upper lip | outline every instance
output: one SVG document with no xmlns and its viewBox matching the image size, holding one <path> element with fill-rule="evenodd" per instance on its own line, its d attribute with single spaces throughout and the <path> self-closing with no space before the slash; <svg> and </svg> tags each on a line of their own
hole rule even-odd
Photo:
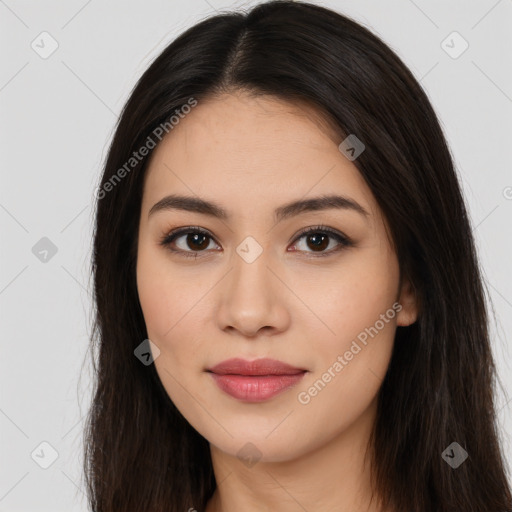
<svg viewBox="0 0 512 512">
<path fill-rule="evenodd" d="M 307 370 L 298 368 L 277 360 L 265 358 L 250 361 L 239 358 L 233 358 L 224 361 L 206 370 L 221 375 L 231 374 L 238 375 L 291 375 L 301 373 Z"/>
</svg>

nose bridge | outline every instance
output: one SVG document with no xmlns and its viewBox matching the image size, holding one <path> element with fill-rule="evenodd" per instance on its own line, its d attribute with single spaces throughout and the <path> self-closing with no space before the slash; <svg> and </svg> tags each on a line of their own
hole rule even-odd
<svg viewBox="0 0 512 512">
<path fill-rule="evenodd" d="M 230 279 L 231 297 L 236 299 L 242 303 L 246 303 L 256 305 L 257 302 L 263 303 L 269 302 L 274 294 L 269 292 L 274 288 L 271 282 L 274 277 L 267 267 L 271 266 L 271 249 L 265 248 L 252 237 L 247 237 L 238 246 L 233 254 L 232 265 L 233 268 Z"/>
<path fill-rule="evenodd" d="M 219 314 L 220 328 L 233 327 L 247 335 L 254 334 L 262 327 L 273 327 L 279 330 L 283 328 L 287 315 L 284 306 L 281 302 L 282 298 L 276 278 L 269 269 L 273 267 L 271 250 L 264 247 L 250 236 L 243 240 L 232 254 L 231 270 L 226 277 L 228 281 L 221 291 Z"/>
</svg>

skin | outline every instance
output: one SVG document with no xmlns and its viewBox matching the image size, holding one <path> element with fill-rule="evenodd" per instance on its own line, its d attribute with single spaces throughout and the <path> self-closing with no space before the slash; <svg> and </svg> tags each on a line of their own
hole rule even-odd
<svg viewBox="0 0 512 512">
<path fill-rule="evenodd" d="M 390 360 L 396 327 L 413 323 L 417 317 L 416 303 L 408 280 L 399 287 L 399 267 L 378 204 L 353 162 L 337 149 L 341 140 L 308 106 L 286 102 L 267 96 L 256 98 L 240 91 L 203 100 L 155 147 L 145 179 L 138 238 L 137 285 L 149 339 L 161 350 L 154 364 L 166 391 L 188 422 L 210 443 L 217 488 L 207 506 L 207 512 L 262 511 L 278 510 L 282 512 L 380 510 L 370 499 L 369 461 L 363 458 L 376 413 L 377 395 Z M 239 401 L 220 390 L 205 369 L 234 356 L 252 360 L 267 356 L 308 370 L 301 383 L 260 404 Z M 369 211 L 368 219 L 354 211 L 333 209 L 303 213 L 276 223 L 272 211 L 290 201 L 334 193 L 348 196 Z M 403 308 L 379 330 L 343 368 L 306 404 L 298 402 L 298 394 L 308 390 L 347 351 L 360 332 L 375 324 L 397 302 Z M 215 201 L 232 214 L 228 221 L 195 212 L 168 210 L 147 215 L 153 205 L 171 192 Z M 330 237 L 319 251 L 307 236 L 296 239 L 300 229 L 322 224 L 348 236 L 355 244 L 321 257 L 340 244 Z M 196 225 L 211 233 L 200 250 L 185 234 L 173 242 L 174 249 L 199 253 L 198 258 L 187 258 L 158 243 L 172 229 Z M 253 237 L 263 249 L 260 257 L 248 264 L 235 250 L 247 236 Z M 250 441 L 257 462 L 251 467 L 236 454 Z"/>
</svg>

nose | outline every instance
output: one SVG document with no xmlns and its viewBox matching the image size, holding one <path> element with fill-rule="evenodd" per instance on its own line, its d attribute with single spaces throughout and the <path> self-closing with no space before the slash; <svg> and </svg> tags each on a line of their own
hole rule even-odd
<svg viewBox="0 0 512 512">
<path fill-rule="evenodd" d="M 218 288 L 219 297 L 217 303 L 217 320 L 219 328 L 225 331 L 236 331 L 245 337 L 254 337 L 260 334 L 270 335 L 282 332 L 288 328 L 290 320 L 290 314 L 287 301 L 291 299 L 292 294 L 283 282 L 287 280 L 282 277 L 277 277 L 281 272 L 272 264 L 264 251 L 256 260 L 249 263 L 235 253 L 233 259 L 233 266 L 224 279 L 224 285 Z"/>
</svg>

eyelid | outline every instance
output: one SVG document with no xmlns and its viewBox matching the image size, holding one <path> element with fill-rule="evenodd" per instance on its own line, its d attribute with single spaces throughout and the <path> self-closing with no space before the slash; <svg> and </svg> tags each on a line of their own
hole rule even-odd
<svg viewBox="0 0 512 512">
<path fill-rule="evenodd" d="M 302 229 L 296 234 L 292 238 L 289 243 L 294 242 L 306 234 L 319 232 L 324 233 L 331 235 L 336 238 L 338 238 L 347 243 L 351 243 L 350 238 L 337 230 L 336 230 L 325 225 L 316 225 L 314 226 L 310 226 Z"/>
</svg>

